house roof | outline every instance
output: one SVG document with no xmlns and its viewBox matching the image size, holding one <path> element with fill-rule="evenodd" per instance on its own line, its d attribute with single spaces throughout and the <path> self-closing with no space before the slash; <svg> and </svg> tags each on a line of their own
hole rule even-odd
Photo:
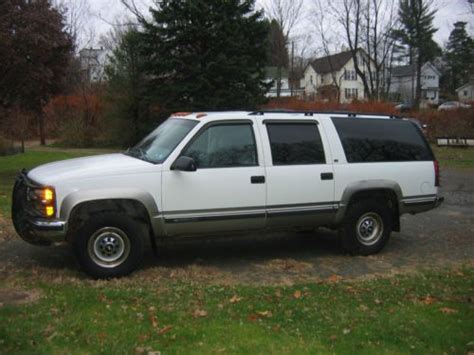
<svg viewBox="0 0 474 355">
<path fill-rule="evenodd" d="M 352 51 L 345 51 L 332 55 L 315 59 L 310 64 L 317 73 L 324 74 L 340 70 L 352 57 Z"/>
<path fill-rule="evenodd" d="M 411 76 L 415 75 L 416 71 L 416 65 L 414 64 L 410 64 L 412 65 L 408 65 L 400 66 L 392 68 L 391 73 L 392 71 L 392 76 Z M 427 66 L 431 67 L 437 74 L 438 75 L 440 75 L 438 69 L 429 62 L 426 62 L 422 67 L 422 71 L 423 73 L 423 69 Z"/>
<path fill-rule="evenodd" d="M 474 88 L 474 81 L 470 82 L 469 82 L 456 89 L 455 91 L 460 91 L 469 87 L 469 86 L 473 86 Z"/>
<path fill-rule="evenodd" d="M 275 66 L 269 66 L 265 67 L 265 77 L 267 78 L 274 79 L 278 79 L 278 74 L 277 76 L 278 68 Z M 284 68 L 282 68 L 281 71 L 281 78 L 288 78 L 288 70 Z"/>
<path fill-rule="evenodd" d="M 415 74 L 416 70 L 416 67 L 413 63 L 412 65 L 408 65 L 400 66 L 392 68 L 392 75 L 395 76 L 411 76 Z"/>
</svg>

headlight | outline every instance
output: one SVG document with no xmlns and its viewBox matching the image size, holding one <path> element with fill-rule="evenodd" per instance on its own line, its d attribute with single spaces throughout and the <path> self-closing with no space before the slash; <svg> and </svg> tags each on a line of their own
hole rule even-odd
<svg viewBox="0 0 474 355">
<path fill-rule="evenodd" d="M 28 194 L 28 201 L 30 201 L 32 208 L 42 216 L 47 217 L 51 217 L 55 215 L 55 192 L 53 188 L 49 187 L 29 187 Z"/>
</svg>

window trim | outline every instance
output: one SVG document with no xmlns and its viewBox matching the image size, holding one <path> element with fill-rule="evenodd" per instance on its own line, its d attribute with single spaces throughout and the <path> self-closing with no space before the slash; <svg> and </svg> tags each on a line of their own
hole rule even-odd
<svg viewBox="0 0 474 355">
<path fill-rule="evenodd" d="M 243 168 L 256 167 L 260 166 L 260 163 L 258 153 L 258 149 L 255 135 L 255 131 L 253 125 L 254 121 L 247 119 L 231 119 L 227 120 L 212 121 L 207 123 L 202 126 L 196 133 L 186 144 L 181 150 L 176 159 L 176 161 L 179 157 L 184 156 L 183 152 L 187 150 L 189 146 L 193 144 L 209 127 L 216 126 L 220 126 L 241 125 L 245 124 L 250 125 L 253 140 L 255 149 L 256 164 L 252 165 L 238 166 L 230 166 L 208 167 L 197 167 L 197 170 L 208 169 L 236 168 Z"/>
<path fill-rule="evenodd" d="M 268 126 L 266 126 L 266 130 L 269 146 L 269 150 L 271 158 L 271 162 L 272 166 L 276 167 L 287 166 L 297 166 L 324 165 L 328 165 L 326 157 L 326 150 L 324 144 L 323 138 L 320 131 L 318 126 L 319 122 L 313 119 L 309 120 L 301 120 L 284 119 L 280 120 L 276 119 L 269 119 L 267 120 L 263 120 L 262 124 L 267 124 L 286 125 L 290 124 L 297 125 L 312 125 L 316 126 L 316 129 L 319 135 L 320 140 L 323 150 L 323 154 L 324 162 L 316 163 L 304 163 L 282 164 L 275 164 L 273 157 L 272 144 L 270 136 L 268 129 Z"/>
</svg>

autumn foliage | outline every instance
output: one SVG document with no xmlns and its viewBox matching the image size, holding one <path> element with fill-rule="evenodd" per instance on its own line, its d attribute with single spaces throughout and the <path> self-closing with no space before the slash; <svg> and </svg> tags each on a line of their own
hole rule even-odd
<svg viewBox="0 0 474 355">
<path fill-rule="evenodd" d="M 69 146 L 88 146 L 93 144 L 99 133 L 102 120 L 103 104 L 102 97 L 95 93 L 79 93 L 81 94 L 61 95 L 53 97 L 44 108 L 44 114 L 46 118 L 48 130 L 53 136 L 59 136 L 60 140 Z"/>
</svg>

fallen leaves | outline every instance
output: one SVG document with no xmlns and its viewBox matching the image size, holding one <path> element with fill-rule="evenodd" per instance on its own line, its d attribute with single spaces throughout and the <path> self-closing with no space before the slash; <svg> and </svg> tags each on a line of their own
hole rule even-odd
<svg viewBox="0 0 474 355">
<path fill-rule="evenodd" d="M 272 317 L 272 312 L 267 310 L 268 311 L 258 311 L 256 312 L 259 316 L 268 318 Z"/>
<path fill-rule="evenodd" d="M 155 315 L 151 314 L 150 314 L 149 318 L 153 328 L 156 328 L 158 325 L 157 319 Z"/>
<path fill-rule="evenodd" d="M 228 301 L 233 304 L 240 302 L 242 298 L 237 296 L 238 295 L 235 295 Z"/>
<path fill-rule="evenodd" d="M 342 277 L 341 276 L 336 274 L 331 274 L 333 275 L 330 275 L 327 279 L 328 282 L 333 283 L 340 282 L 338 281 L 342 280 Z"/>
<path fill-rule="evenodd" d="M 193 313 L 193 317 L 198 318 L 202 318 L 207 316 L 208 315 L 207 311 L 199 309 L 196 309 Z"/>
<path fill-rule="evenodd" d="M 260 319 L 267 318 L 271 318 L 273 314 L 272 313 L 272 312 L 267 310 L 265 311 L 258 311 L 249 315 L 247 318 L 248 320 L 252 322 L 256 321 Z"/>
<path fill-rule="evenodd" d="M 160 335 L 168 333 L 173 327 L 171 325 L 167 325 L 169 326 L 166 326 L 158 330 L 158 334 Z"/>
<path fill-rule="evenodd" d="M 457 310 L 452 308 L 446 307 L 442 307 L 441 309 L 440 307 L 440 312 L 444 313 L 445 314 L 451 314 L 456 313 L 459 311 Z"/>
<path fill-rule="evenodd" d="M 430 305 L 434 303 L 437 300 L 431 296 L 429 295 L 420 299 L 421 302 L 426 305 Z"/>
<path fill-rule="evenodd" d="M 297 299 L 301 298 L 302 296 L 302 292 L 300 290 L 296 290 L 293 295 L 294 298 Z"/>
</svg>

